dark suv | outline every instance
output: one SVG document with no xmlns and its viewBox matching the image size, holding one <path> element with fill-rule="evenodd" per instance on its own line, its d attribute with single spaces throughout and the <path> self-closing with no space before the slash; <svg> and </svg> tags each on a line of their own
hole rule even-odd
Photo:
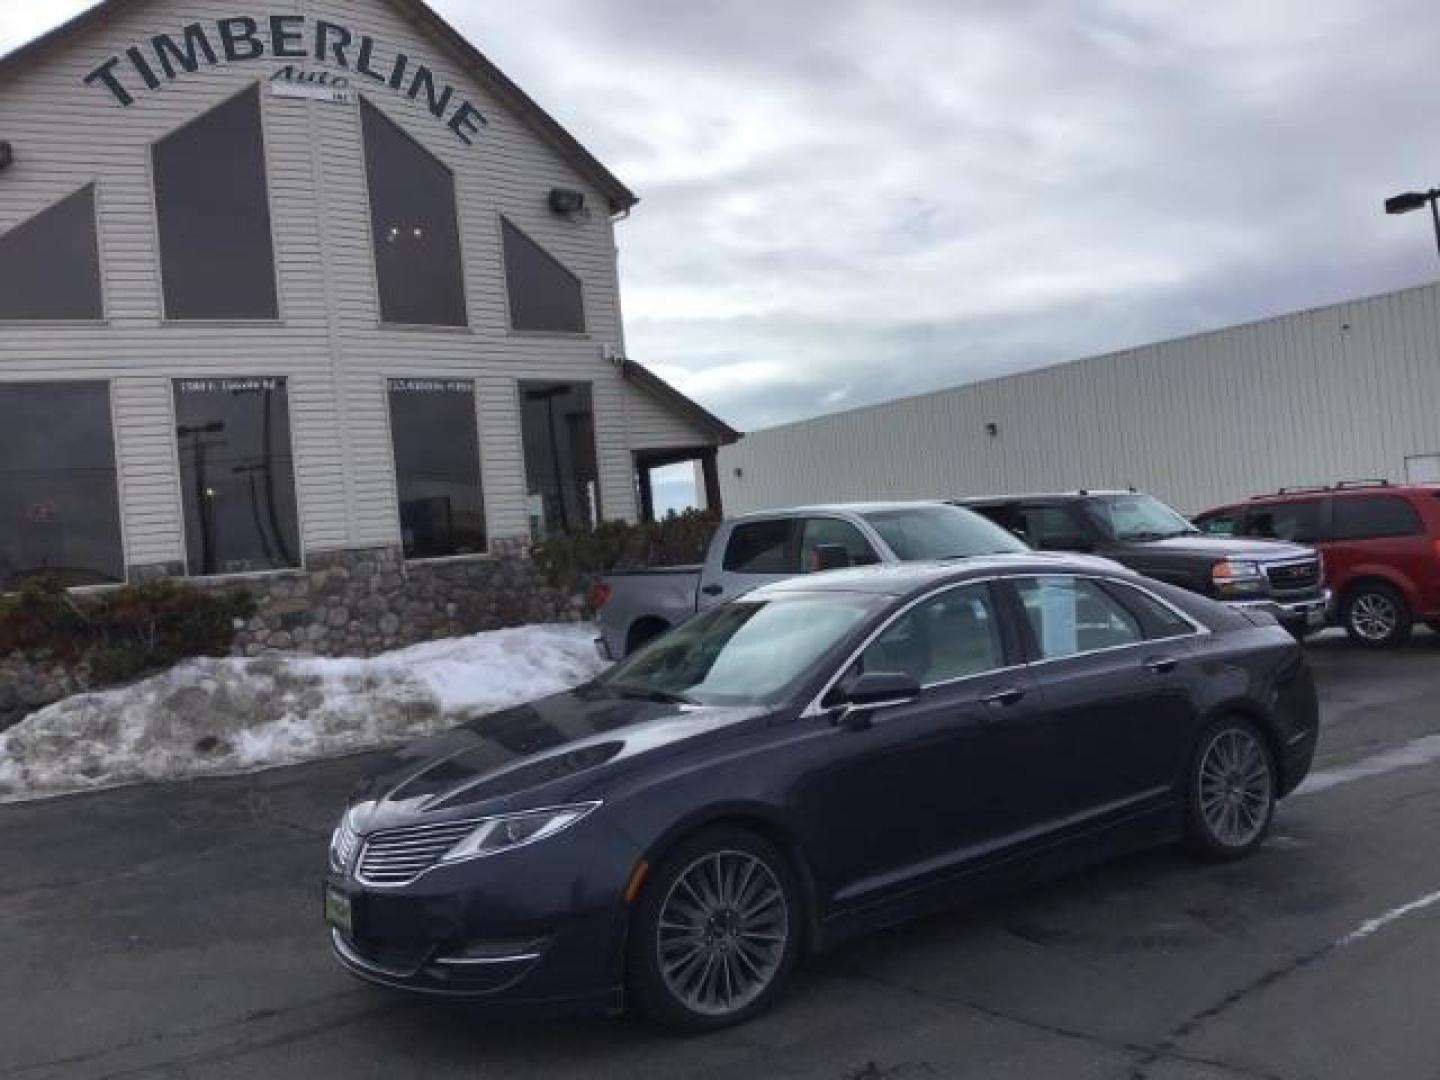
<svg viewBox="0 0 1440 1080">
<path fill-rule="evenodd" d="M 956 500 L 956 504 L 983 514 L 1039 549 L 1092 553 L 1107 557 L 1146 575 L 1240 607 L 1268 611 L 1299 639 L 1324 626 L 1330 599 L 1323 585 L 1321 559 L 1313 548 L 1267 539 L 1242 539 L 1204 534 L 1176 511 L 1150 495 L 1131 491 L 1065 493 Z"/>
<path fill-rule="evenodd" d="M 1289 489 L 1204 513 L 1195 520 L 1207 534 L 1219 536 L 1272 538 L 1316 545 L 1323 554 L 1326 582 L 1336 597 L 1339 620 L 1355 642 L 1372 647 L 1396 646 L 1406 641 L 1416 620 L 1423 620 L 1440 633 L 1440 486 L 1395 486 L 1383 481 L 1349 481 L 1331 486 Z"/>
</svg>

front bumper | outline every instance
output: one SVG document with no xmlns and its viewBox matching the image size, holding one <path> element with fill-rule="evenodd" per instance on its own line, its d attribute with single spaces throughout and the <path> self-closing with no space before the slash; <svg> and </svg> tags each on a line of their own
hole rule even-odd
<svg viewBox="0 0 1440 1080">
<path fill-rule="evenodd" d="M 1265 612 L 1273 616 L 1285 626 L 1316 630 L 1323 628 L 1328 620 L 1332 601 L 1331 593 L 1327 590 L 1315 596 L 1299 599 L 1282 599 L 1272 598 L 1226 601 L 1227 605 L 1239 609 Z"/>
<path fill-rule="evenodd" d="M 351 873 L 329 873 L 323 887 L 348 899 L 349 930 L 326 924 L 333 956 L 349 972 L 377 984 L 434 996 L 530 1011 L 617 1011 L 623 1003 L 623 959 L 628 910 L 622 896 L 639 854 L 626 838 L 593 822 L 512 852 L 435 868 L 404 887 L 378 887 L 359 884 Z"/>
</svg>

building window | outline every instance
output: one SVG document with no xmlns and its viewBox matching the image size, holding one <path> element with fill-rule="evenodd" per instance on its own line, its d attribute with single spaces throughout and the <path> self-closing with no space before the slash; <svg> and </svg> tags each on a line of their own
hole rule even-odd
<svg viewBox="0 0 1440 1080">
<path fill-rule="evenodd" d="M 103 317 L 96 217 L 95 186 L 89 185 L 0 236 L 0 320 L 97 320 Z"/>
<path fill-rule="evenodd" d="M 153 171 L 166 317 L 173 320 L 278 319 L 278 304 L 258 86 L 252 86 L 157 142 L 153 149 Z"/>
<path fill-rule="evenodd" d="M 599 523 L 601 512 L 591 387 L 587 383 L 520 383 L 523 438 L 531 532 L 536 541 L 556 534 L 571 534 L 588 530 Z"/>
<path fill-rule="evenodd" d="M 583 294 L 580 279 L 503 216 L 501 222 L 512 328 L 516 330 L 569 333 L 583 333 L 585 329 Z"/>
<path fill-rule="evenodd" d="M 286 380 L 278 377 L 181 379 L 175 382 L 174 394 L 189 572 L 193 577 L 297 567 L 301 559 Z"/>
<path fill-rule="evenodd" d="M 454 177 L 449 169 L 373 105 L 362 98 L 361 109 L 381 321 L 386 323 L 459 327 L 468 326 Z"/>
<path fill-rule="evenodd" d="M 479 460 L 477 417 L 474 382 L 465 380 L 391 379 L 388 392 L 401 528 L 405 555 L 409 558 L 427 558 L 479 553 L 486 550 L 486 533 Z"/>
<path fill-rule="evenodd" d="M 28 579 L 52 578 L 69 587 L 121 582 L 125 574 L 119 515 L 116 469 L 108 385 L 101 382 L 0 383 L 0 589 L 12 590 Z"/>
</svg>

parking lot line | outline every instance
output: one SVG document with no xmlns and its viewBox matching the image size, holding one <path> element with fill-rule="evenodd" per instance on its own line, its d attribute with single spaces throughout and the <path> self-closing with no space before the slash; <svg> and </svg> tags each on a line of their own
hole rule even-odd
<svg viewBox="0 0 1440 1080">
<path fill-rule="evenodd" d="M 1440 903 L 1440 891 L 1436 891 L 1393 909 L 1385 914 L 1366 921 L 1338 942 L 1338 946 L 1347 946 L 1367 938 L 1390 924 L 1415 913 Z"/>
<path fill-rule="evenodd" d="M 1290 797 L 1295 797 L 1315 794 L 1357 780 L 1381 775 L 1405 768 L 1428 764 L 1440 760 L 1440 735 L 1428 735 L 1345 765 L 1312 773 Z"/>
</svg>

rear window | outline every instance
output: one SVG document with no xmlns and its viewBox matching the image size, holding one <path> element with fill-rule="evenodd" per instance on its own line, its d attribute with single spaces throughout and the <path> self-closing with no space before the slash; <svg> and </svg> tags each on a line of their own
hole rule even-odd
<svg viewBox="0 0 1440 1080">
<path fill-rule="evenodd" d="M 791 543 L 797 521 L 790 519 L 778 519 L 738 525 L 734 528 L 726 548 L 723 565 L 725 571 L 738 573 L 767 574 L 791 574 L 799 572 L 797 547 Z"/>
<path fill-rule="evenodd" d="M 927 507 L 866 512 L 863 517 L 879 534 L 899 560 L 908 562 L 1024 552 L 1030 549 L 1012 534 L 979 514 L 952 506 L 939 504 Z"/>
<path fill-rule="evenodd" d="M 1334 540 L 1354 540 L 1409 536 L 1423 534 L 1425 530 L 1418 511 L 1406 498 L 1392 495 L 1337 497 L 1334 508 Z"/>
</svg>

